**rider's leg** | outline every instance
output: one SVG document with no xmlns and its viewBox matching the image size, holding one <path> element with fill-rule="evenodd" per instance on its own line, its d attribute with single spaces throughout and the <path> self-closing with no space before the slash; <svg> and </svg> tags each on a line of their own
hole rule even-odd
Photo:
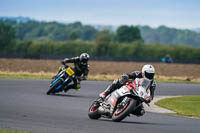
<svg viewBox="0 0 200 133">
<path fill-rule="evenodd" d="M 74 78 L 72 78 L 73 84 L 67 85 L 65 86 L 64 91 L 66 91 L 70 89 L 73 89 L 80 90 L 80 83 L 81 82 L 77 81 L 76 77 Z M 71 81 L 71 80 L 70 79 L 70 81 Z"/>
<path fill-rule="evenodd" d="M 107 87 L 106 90 L 99 94 L 99 95 L 101 98 L 105 98 L 107 96 L 111 93 L 118 88 L 119 88 L 124 85 L 124 81 L 123 83 L 121 79 L 117 79 L 115 80 L 114 80 L 112 84 Z"/>
<path fill-rule="evenodd" d="M 142 103 L 136 110 L 133 110 L 135 111 L 131 113 L 139 117 L 144 115 L 145 113 L 144 107 Z"/>
<path fill-rule="evenodd" d="M 73 78 L 74 85 L 73 88 L 77 90 L 80 90 L 80 82 L 77 78 Z"/>
</svg>

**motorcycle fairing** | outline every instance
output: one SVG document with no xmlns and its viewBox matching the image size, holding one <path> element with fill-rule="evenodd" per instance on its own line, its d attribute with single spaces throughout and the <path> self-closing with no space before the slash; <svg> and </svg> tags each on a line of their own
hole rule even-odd
<svg viewBox="0 0 200 133">
<path fill-rule="evenodd" d="M 62 79 L 63 80 L 62 84 L 60 84 L 57 88 L 56 86 L 56 91 L 59 91 L 66 82 L 68 81 L 69 77 L 69 76 L 73 76 L 75 72 L 73 70 L 73 68 L 72 70 L 69 66 L 68 68 L 60 72 L 58 78 L 54 80 L 52 84 L 51 85 L 51 86 L 55 84 L 58 80 Z"/>
<path fill-rule="evenodd" d="M 133 93 L 138 96 L 146 100 L 150 99 L 150 93 L 149 89 L 150 85 L 150 81 L 148 79 L 144 78 L 141 79 L 137 78 L 132 82 L 127 82 L 126 85 L 125 85 L 120 88 L 116 90 L 108 96 L 108 99 L 106 100 L 104 100 L 112 106 L 112 108 L 114 108 L 116 104 L 118 99 L 121 97 L 123 97 L 129 95 L 133 95 Z"/>
</svg>

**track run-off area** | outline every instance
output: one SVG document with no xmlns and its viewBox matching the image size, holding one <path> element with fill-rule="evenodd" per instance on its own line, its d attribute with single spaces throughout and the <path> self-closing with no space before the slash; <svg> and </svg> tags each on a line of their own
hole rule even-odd
<svg viewBox="0 0 200 133">
<path fill-rule="evenodd" d="M 147 111 L 145 115 L 141 117 L 131 116 L 118 123 L 104 118 L 97 120 L 93 120 L 89 119 L 87 113 L 89 107 L 100 92 L 101 92 L 112 82 L 96 81 L 82 81 L 80 91 L 71 90 L 66 94 L 62 93 L 51 96 L 46 95 L 49 86 L 50 80 L 33 80 L 11 79 L 0 79 L 0 129 L 21 130 L 30 131 L 34 133 L 107 133 L 105 132 L 114 133 L 153 133 L 200 133 L 200 119 L 177 116 L 173 116 L 159 113 L 154 113 Z M 155 93 L 156 96 L 169 96 L 192 95 L 200 95 L 200 84 L 164 83 L 158 83 Z"/>
</svg>

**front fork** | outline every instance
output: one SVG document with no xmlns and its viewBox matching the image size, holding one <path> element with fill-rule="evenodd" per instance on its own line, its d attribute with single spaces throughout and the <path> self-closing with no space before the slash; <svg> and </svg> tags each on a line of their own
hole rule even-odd
<svg viewBox="0 0 200 133">
<path fill-rule="evenodd" d="M 113 105 L 111 103 L 103 102 L 99 104 L 101 105 L 98 110 L 100 114 L 105 115 L 107 117 L 112 117 L 112 115 L 117 108 L 123 108 L 130 99 L 128 97 L 124 97 L 122 101 L 121 102 L 120 102 L 120 101 L 121 100 L 120 99 L 116 101 L 117 103 L 116 102 L 115 106 L 111 106 Z M 109 100 L 109 96 L 108 99 L 104 99 L 107 100 Z M 119 102 L 121 103 L 119 103 L 118 105 L 118 101 Z"/>
<path fill-rule="evenodd" d="M 65 78 L 67 79 L 61 78 L 62 82 L 63 80 L 62 84 L 61 84 L 55 89 L 57 90 L 63 90 L 66 85 L 70 82 L 69 77 Z M 63 89 L 61 89 L 61 88 L 62 88 Z"/>
</svg>

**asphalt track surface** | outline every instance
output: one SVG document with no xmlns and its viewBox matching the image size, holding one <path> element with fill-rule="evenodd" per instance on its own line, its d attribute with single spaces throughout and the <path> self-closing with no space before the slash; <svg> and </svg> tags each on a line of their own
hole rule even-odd
<svg viewBox="0 0 200 133">
<path fill-rule="evenodd" d="M 200 133 L 200 119 L 196 119 L 183 117 L 171 116 L 165 114 L 153 113 L 147 112 L 144 116 L 140 117 L 132 116 L 125 119 L 119 123 L 113 122 L 108 119 L 102 118 L 98 120 L 92 120 L 88 118 L 87 112 L 89 107 L 93 101 L 98 95 L 106 86 L 110 84 L 110 82 L 93 81 L 85 81 L 81 83 L 82 87 L 80 91 L 71 90 L 66 94 L 64 93 L 53 96 L 47 96 L 46 92 L 48 89 L 49 80 L 27 80 L 5 79 L 0 79 L 0 128 L 7 129 L 21 130 L 25 130 L 30 131 L 34 133 L 107 133 L 105 132 L 114 133 L 124 133 L 122 132 L 131 133 Z M 200 84 L 179 84 L 159 83 L 155 94 L 161 96 L 178 95 L 189 95 L 200 94 Z"/>
</svg>

